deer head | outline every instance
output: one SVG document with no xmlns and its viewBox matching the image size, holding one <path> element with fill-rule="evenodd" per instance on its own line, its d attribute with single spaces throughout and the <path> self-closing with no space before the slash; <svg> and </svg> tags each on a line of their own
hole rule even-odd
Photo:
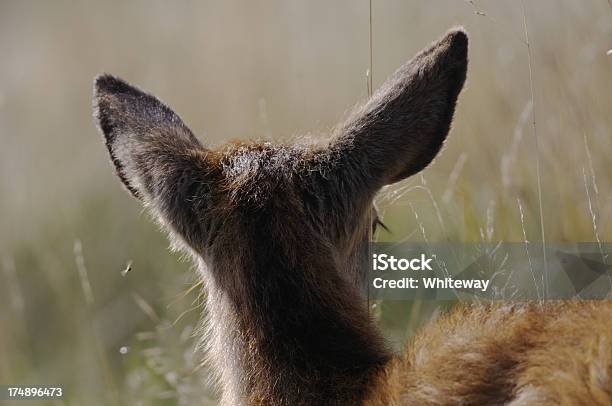
<svg viewBox="0 0 612 406">
<path fill-rule="evenodd" d="M 467 35 L 460 29 L 450 31 L 399 69 L 364 105 L 358 108 L 333 133 L 327 143 L 276 145 L 267 142 L 233 143 L 214 150 L 203 145 L 173 111 L 156 98 L 109 74 L 97 77 L 94 86 L 95 115 L 117 173 L 126 188 L 151 211 L 169 233 L 175 245 L 189 252 L 198 264 L 208 293 L 207 305 L 210 353 L 223 385 L 223 401 L 227 404 L 354 404 L 365 397 L 368 382 L 388 361 L 390 356 L 372 322 L 359 292 L 358 257 L 368 239 L 373 197 L 382 186 L 399 181 L 424 169 L 440 150 L 450 128 L 456 101 L 465 79 L 467 66 Z"/>
</svg>

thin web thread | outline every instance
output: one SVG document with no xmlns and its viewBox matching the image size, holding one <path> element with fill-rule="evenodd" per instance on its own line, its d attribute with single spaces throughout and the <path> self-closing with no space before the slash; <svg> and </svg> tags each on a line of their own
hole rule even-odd
<svg viewBox="0 0 612 406">
<path fill-rule="evenodd" d="M 521 3 L 523 14 L 523 23 L 525 39 L 528 55 L 529 78 L 530 86 L 530 90 L 533 109 L 532 114 L 532 119 L 533 135 L 535 146 L 535 160 L 536 166 L 537 188 L 539 209 L 540 227 L 542 242 L 542 248 L 544 272 L 544 299 L 548 298 L 549 294 L 549 283 L 548 266 L 546 248 L 546 243 L 543 210 L 542 187 L 540 167 L 540 151 L 538 137 L 536 129 L 536 109 L 534 92 L 532 63 L 531 46 L 529 39 L 527 25 L 524 1 L 521 1 Z"/>
<path fill-rule="evenodd" d="M 373 82 L 372 78 L 373 64 L 373 46 L 372 37 L 373 39 L 372 30 L 372 0 L 369 0 L 369 65 L 366 76 L 368 99 L 372 97 Z M 372 211 L 370 209 L 368 227 L 368 256 L 367 261 L 369 261 L 372 256 L 371 248 L 373 242 L 373 218 Z M 369 313 L 371 311 L 370 298 L 369 269 L 369 264 L 366 268 L 366 282 L 367 286 L 366 291 L 368 311 Z"/>
</svg>

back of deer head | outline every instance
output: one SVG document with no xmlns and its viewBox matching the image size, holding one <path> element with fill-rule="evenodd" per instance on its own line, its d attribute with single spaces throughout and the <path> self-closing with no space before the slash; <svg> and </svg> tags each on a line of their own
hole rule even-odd
<svg viewBox="0 0 612 406">
<path fill-rule="evenodd" d="M 359 292 L 359 256 L 368 240 L 373 198 L 380 188 L 415 174 L 427 166 L 441 149 L 451 124 L 456 101 L 465 80 L 467 65 L 467 35 L 459 29 L 449 32 L 396 71 L 366 103 L 355 110 L 326 143 L 282 145 L 253 142 L 227 145 L 213 150 L 201 143 L 173 111 L 154 97 L 113 76 L 103 75 L 95 79 L 95 114 L 119 178 L 134 197 L 141 201 L 168 231 L 176 245 L 190 253 L 198 265 L 208 292 L 207 311 L 210 322 L 210 353 L 221 381 L 225 404 L 323 405 L 359 403 L 367 394 L 368 382 L 388 363 L 390 356 L 373 324 Z"/>
</svg>

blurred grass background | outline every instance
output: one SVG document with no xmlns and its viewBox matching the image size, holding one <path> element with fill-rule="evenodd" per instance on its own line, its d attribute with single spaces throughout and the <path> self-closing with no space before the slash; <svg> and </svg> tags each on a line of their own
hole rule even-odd
<svg viewBox="0 0 612 406">
<path fill-rule="evenodd" d="M 166 238 L 119 185 L 91 117 L 91 82 L 96 73 L 111 72 L 156 94 L 173 107 L 203 141 L 215 145 L 232 138 L 285 138 L 304 133 L 324 134 L 367 94 L 369 7 L 368 1 L 165 2 L 161 1 L 0 1 L 0 384 L 62 384 L 66 390 L 65 405 L 215 404 L 216 394 L 206 382 L 210 371 L 200 366 L 194 336 L 201 302 L 189 264 L 168 251 Z M 379 241 L 522 241 L 541 241 L 541 214 L 547 241 L 607 241 L 612 236 L 612 144 L 612 55 L 612 7 L 607 0 L 526 2 L 524 13 L 520 2 L 473 1 L 373 1 L 373 80 L 375 88 L 402 63 L 453 25 L 465 25 L 471 36 L 468 81 L 460 99 L 453 130 L 442 155 L 422 174 L 384 191 L 378 200 L 385 221 L 394 233 L 378 235 Z M 446 304 L 426 302 L 377 302 L 376 313 L 393 346 L 405 341 L 421 323 Z M 542 208 L 540 212 L 536 170 L 536 153 L 539 149 Z M 133 268 L 126 276 L 120 274 L 130 260 Z M 527 26 L 531 58 L 524 37 Z M 530 63 L 534 98 L 530 89 Z M 534 136 L 534 113 L 538 148 Z"/>
</svg>

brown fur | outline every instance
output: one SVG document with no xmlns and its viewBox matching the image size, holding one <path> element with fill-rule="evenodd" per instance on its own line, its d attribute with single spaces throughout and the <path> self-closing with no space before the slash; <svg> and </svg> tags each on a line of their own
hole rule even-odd
<svg viewBox="0 0 612 406">
<path fill-rule="evenodd" d="M 176 246 L 190 253 L 198 267 L 207 290 L 207 349 L 220 379 L 223 405 L 267 405 L 528 404 L 559 403 L 610 404 L 611 333 L 608 322 L 612 313 L 611 303 L 580 302 L 460 307 L 424 329 L 402 355 L 391 355 L 371 320 L 358 287 L 363 276 L 358 265 L 367 242 L 373 196 L 382 187 L 418 172 L 428 165 L 441 148 L 451 125 L 456 101 L 465 79 L 467 67 L 467 35 L 460 28 L 449 32 L 402 67 L 322 145 L 274 145 L 270 143 L 234 143 L 213 151 L 203 146 L 173 111 L 153 96 L 107 74 L 95 79 L 94 111 L 117 173 L 128 190 L 146 206 L 169 232 Z"/>
<path fill-rule="evenodd" d="M 390 405 L 501 405 L 609 405 L 612 399 L 612 329 L 610 322 L 612 302 L 569 301 L 560 302 L 460 306 L 424 328 L 408 345 L 403 358 L 396 357 L 378 378 L 365 404 L 369 406 Z"/>
</svg>

